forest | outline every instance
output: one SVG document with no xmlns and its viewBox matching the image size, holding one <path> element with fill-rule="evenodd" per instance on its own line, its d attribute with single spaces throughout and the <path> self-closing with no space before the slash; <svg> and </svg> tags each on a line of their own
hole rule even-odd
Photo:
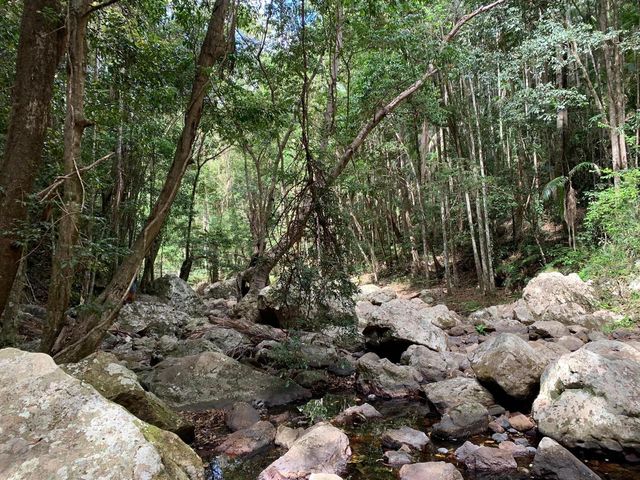
<svg viewBox="0 0 640 480">
<path fill-rule="evenodd" d="M 0 432 L 0 479 L 359 480 L 640 479 L 640 3 L 627 0 L 0 0 Z"/>
</svg>

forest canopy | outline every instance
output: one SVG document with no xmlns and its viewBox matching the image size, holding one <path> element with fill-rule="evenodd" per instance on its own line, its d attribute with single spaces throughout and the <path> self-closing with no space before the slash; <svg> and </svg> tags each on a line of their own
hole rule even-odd
<svg viewBox="0 0 640 480">
<path fill-rule="evenodd" d="M 433 0 L 255 0 L 177 1 L 4 0 L 0 22 L 0 149 L 4 152 L 0 182 L 0 305 L 3 343 L 11 345 L 17 326 L 9 305 L 33 302 L 48 306 L 42 349 L 63 359 L 76 359 L 95 349 L 133 288 L 150 292 L 155 279 L 171 272 L 192 283 L 236 279 L 247 304 L 268 284 L 278 279 L 321 296 L 351 291 L 353 280 L 367 273 L 375 281 L 400 275 L 426 285 L 444 284 L 449 291 L 469 286 L 485 293 L 522 287 L 536 272 L 547 267 L 581 271 L 584 276 L 628 277 L 638 270 L 640 227 L 638 159 L 640 155 L 639 12 L 637 2 L 620 0 L 452 2 Z M 80 328 L 70 328 L 68 312 L 81 319 Z"/>
</svg>

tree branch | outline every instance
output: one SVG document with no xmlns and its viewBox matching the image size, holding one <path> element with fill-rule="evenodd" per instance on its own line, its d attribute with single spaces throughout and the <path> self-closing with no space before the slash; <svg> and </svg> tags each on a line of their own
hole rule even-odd
<svg viewBox="0 0 640 480">
<path fill-rule="evenodd" d="M 419 79 L 374 114 L 373 118 L 363 125 L 357 135 L 345 150 L 335 165 L 327 179 L 327 185 L 333 183 L 340 175 L 350 160 L 371 132 L 380 122 L 397 108 L 401 104 L 424 85 L 426 81 L 438 71 L 436 67 L 430 64 L 426 73 Z M 492 3 L 483 6 L 468 14 L 461 17 L 443 39 L 444 44 L 451 42 L 457 35 L 463 26 L 479 14 L 486 12 L 505 2 L 507 0 L 497 0 Z"/>
<path fill-rule="evenodd" d="M 107 7 L 113 4 L 118 2 L 120 0 L 108 0 L 102 3 L 93 6 L 82 16 L 85 17 L 97 11 Z"/>
</svg>

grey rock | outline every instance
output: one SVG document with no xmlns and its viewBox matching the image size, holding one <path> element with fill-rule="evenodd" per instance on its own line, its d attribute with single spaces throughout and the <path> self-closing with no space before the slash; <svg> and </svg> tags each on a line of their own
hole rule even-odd
<svg viewBox="0 0 640 480">
<path fill-rule="evenodd" d="M 559 338 L 570 334 L 570 332 L 566 325 L 556 320 L 550 320 L 544 321 L 540 320 L 535 322 L 529 326 L 529 335 L 531 339 L 546 338 Z"/>
<path fill-rule="evenodd" d="M 534 458 L 532 473 L 539 478 L 547 480 L 600 480 L 600 477 L 592 471 L 578 459 L 574 455 L 551 438 L 545 437 L 540 442 Z"/>
<path fill-rule="evenodd" d="M 357 360 L 357 385 L 359 390 L 366 395 L 373 394 L 379 397 L 386 398 L 399 398 L 418 395 L 420 390 L 420 382 L 424 379 L 414 367 L 396 365 L 387 359 L 378 357 L 375 353 L 368 353 Z"/>
<path fill-rule="evenodd" d="M 371 293 L 366 296 L 366 299 L 374 305 L 381 305 L 397 298 L 397 293 L 391 287 L 386 287 Z"/>
<path fill-rule="evenodd" d="M 162 300 L 170 306 L 177 310 L 193 316 L 196 315 L 203 315 L 205 311 L 204 305 L 201 299 L 191 287 L 185 281 L 174 275 L 166 275 L 159 278 L 154 282 L 152 287 L 155 294 Z"/>
<path fill-rule="evenodd" d="M 595 293 L 592 287 L 580 279 L 577 274 L 564 275 L 558 272 L 544 272 L 532 279 L 524 289 L 522 298 L 536 320 L 549 320 L 558 321 L 567 325 L 576 323 L 576 317 L 593 312 L 597 303 Z"/>
<path fill-rule="evenodd" d="M 355 421 L 367 420 L 377 418 L 381 418 L 382 414 L 374 407 L 367 403 L 364 404 L 347 408 L 337 416 L 335 417 L 333 421 L 338 424 L 352 423 Z"/>
<path fill-rule="evenodd" d="M 383 446 L 388 448 L 397 449 L 406 446 L 414 450 L 423 450 L 430 442 L 429 437 L 424 432 L 405 426 L 396 429 L 388 430 L 383 433 L 381 438 Z"/>
<path fill-rule="evenodd" d="M 541 433 L 557 440 L 569 448 L 577 447 L 599 451 L 629 452 L 640 453 L 640 351 L 621 342 L 613 341 L 600 341 L 590 343 L 576 351 L 562 357 L 548 367 L 542 376 L 540 392 L 533 405 L 532 413 Z"/>
<path fill-rule="evenodd" d="M 124 305 L 120 311 L 115 326 L 120 331 L 135 334 L 143 333 L 147 335 L 153 334 L 158 336 L 167 335 L 179 336 L 182 331 L 191 320 L 192 322 L 192 316 L 187 312 L 177 309 L 156 297 L 146 296 L 140 296 L 139 299 L 132 303 Z"/>
<path fill-rule="evenodd" d="M 473 354 L 470 364 L 479 381 L 497 385 L 509 396 L 520 399 L 525 399 L 534 393 L 544 366 L 536 352 L 530 345 L 519 337 L 513 334 L 504 333 L 492 338 L 480 346 Z"/>
<path fill-rule="evenodd" d="M 385 451 L 384 456 L 385 462 L 392 467 L 396 467 L 413 463 L 413 459 L 409 453 L 404 451 L 393 451 Z"/>
<path fill-rule="evenodd" d="M 145 377 L 151 391 L 175 408 L 192 410 L 223 407 L 237 401 L 258 402 L 266 406 L 281 405 L 310 397 L 310 392 L 291 381 L 285 381 L 277 377 L 269 375 L 242 364 L 220 352 L 205 352 L 197 355 L 178 358 L 169 358 L 156 365 Z"/>
<path fill-rule="evenodd" d="M 576 336 L 568 335 L 569 336 L 564 336 L 557 339 L 557 343 L 565 348 L 570 351 L 575 351 L 582 347 L 584 343 L 581 339 Z"/>
<path fill-rule="evenodd" d="M 460 316 L 455 312 L 449 309 L 444 304 L 439 304 L 422 310 L 422 316 L 428 319 L 432 324 L 441 329 L 446 330 L 459 325 L 462 323 Z"/>
<path fill-rule="evenodd" d="M 60 365 L 64 371 L 81 381 L 93 386 L 102 396 L 122 406 L 138 418 L 159 428 L 173 432 L 187 441 L 193 440 L 194 428 L 186 422 L 164 402 L 152 393 L 145 391 L 139 382 L 135 373 L 120 364 L 113 354 L 99 351 L 76 363 Z"/>
<path fill-rule="evenodd" d="M 368 344 L 372 346 L 382 346 L 388 343 L 399 342 L 422 345 L 436 351 L 444 351 L 447 347 L 447 334 L 431 322 L 440 313 L 431 311 L 433 307 L 422 308 L 410 300 L 396 299 L 385 303 L 370 313 L 369 319 L 363 333 Z"/>
<path fill-rule="evenodd" d="M 277 445 L 289 449 L 295 442 L 299 438 L 306 432 L 303 428 L 296 428 L 296 429 L 283 425 L 279 425 L 276 432 L 275 443 Z"/>
<path fill-rule="evenodd" d="M 470 364 L 466 355 L 458 352 L 436 352 L 428 348 L 421 345 L 410 345 L 401 357 L 401 362 L 417 369 L 423 377 L 423 382 L 434 382 L 443 380 L 460 374 L 460 372 L 468 368 Z"/>
<path fill-rule="evenodd" d="M 459 404 L 476 402 L 481 404 L 488 408 L 496 403 L 491 393 L 479 384 L 475 378 L 463 377 L 458 377 L 425 385 L 422 387 L 425 394 L 428 399 L 435 407 L 442 414 Z"/>
<path fill-rule="evenodd" d="M 468 441 L 465 441 L 462 446 L 456 449 L 454 454 L 457 461 L 464 463 L 467 458 L 480 448 L 480 446 L 474 444 Z"/>
<path fill-rule="evenodd" d="M 328 374 L 325 370 L 304 370 L 295 375 L 294 381 L 303 387 L 311 389 L 318 389 L 325 388 L 329 382 L 330 378 Z"/>
<path fill-rule="evenodd" d="M 527 451 L 525 446 L 519 445 L 511 441 L 504 441 L 499 444 L 498 448 L 506 451 L 510 453 L 515 458 L 528 456 L 529 454 Z"/>
<path fill-rule="evenodd" d="M 196 454 L 174 434 L 148 424 L 136 418 L 123 408 L 105 399 L 93 387 L 65 373 L 48 355 L 23 352 L 15 349 L 2 349 L 0 353 L 0 429 L 3 433 L 0 443 L 0 471 L 3 478 L 15 480 L 31 480 L 35 478 L 98 478 L 107 480 L 134 479 L 170 480 L 175 479 L 204 480 L 203 464 Z"/>
<path fill-rule="evenodd" d="M 498 443 L 501 443 L 508 440 L 509 439 L 509 435 L 505 433 L 495 433 L 493 434 L 492 434 L 491 438 Z"/>
<path fill-rule="evenodd" d="M 202 297 L 206 299 L 222 299 L 235 298 L 239 297 L 238 284 L 235 278 L 219 281 L 212 284 L 205 285 L 201 290 Z"/>
<path fill-rule="evenodd" d="M 202 338 L 210 342 L 219 350 L 229 356 L 236 357 L 243 353 L 251 346 L 251 342 L 247 336 L 237 331 L 230 328 L 217 327 L 213 327 L 205 330 L 202 335 Z"/>
<path fill-rule="evenodd" d="M 467 455 L 464 459 L 464 463 L 468 470 L 475 472 L 489 473 L 494 474 L 502 474 L 517 471 L 517 464 L 512 454 L 505 450 L 497 448 L 483 447 L 478 448 Z"/>
<path fill-rule="evenodd" d="M 435 436 L 448 439 L 459 439 L 464 438 L 485 432 L 488 428 L 489 420 L 489 415 L 486 407 L 478 403 L 464 403 L 451 408 L 448 412 L 444 414 L 440 422 L 434 425 L 432 432 Z"/>
</svg>

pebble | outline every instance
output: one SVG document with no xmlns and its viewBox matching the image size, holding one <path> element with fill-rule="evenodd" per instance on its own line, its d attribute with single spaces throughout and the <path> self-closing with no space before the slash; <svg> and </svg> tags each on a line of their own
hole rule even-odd
<svg viewBox="0 0 640 480">
<path fill-rule="evenodd" d="M 440 447 L 442 448 L 438 448 L 437 451 L 439 453 L 445 455 L 448 453 L 448 449 L 444 448 Z"/>
</svg>

